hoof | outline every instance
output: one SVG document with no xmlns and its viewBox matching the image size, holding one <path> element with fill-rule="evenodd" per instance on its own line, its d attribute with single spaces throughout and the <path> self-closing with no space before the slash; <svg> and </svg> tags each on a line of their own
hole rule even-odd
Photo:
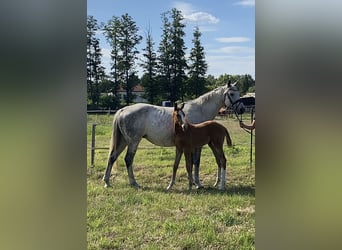
<svg viewBox="0 0 342 250">
<path fill-rule="evenodd" d="M 138 183 L 134 182 L 135 183 L 130 183 L 131 186 L 137 189 L 140 189 L 141 187 Z"/>
<path fill-rule="evenodd" d="M 167 189 L 167 190 L 171 190 L 171 189 L 175 183 L 176 182 L 171 181 L 168 186 Z"/>
<path fill-rule="evenodd" d="M 103 180 L 105 183 L 104 187 L 106 188 L 111 187 L 109 182 L 110 181 L 104 178 L 103 179 Z"/>
<path fill-rule="evenodd" d="M 195 188 L 200 189 L 204 189 L 204 186 L 203 185 L 199 185 Z"/>
</svg>

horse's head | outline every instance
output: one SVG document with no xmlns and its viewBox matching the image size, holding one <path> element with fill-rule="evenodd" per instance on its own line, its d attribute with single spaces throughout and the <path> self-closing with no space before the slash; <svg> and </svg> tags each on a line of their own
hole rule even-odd
<svg viewBox="0 0 342 250">
<path fill-rule="evenodd" d="M 183 103 L 179 106 L 175 102 L 174 106 L 173 119 L 174 125 L 176 128 L 176 124 L 177 125 L 181 127 L 183 131 L 185 131 L 187 126 L 186 127 L 187 122 L 186 124 L 185 112 L 184 114 L 183 110 L 185 103 Z"/>
<path fill-rule="evenodd" d="M 234 109 L 234 110 L 237 114 L 241 114 L 244 113 L 245 109 L 243 104 L 240 99 L 240 93 L 236 86 L 236 85 L 238 82 L 237 80 L 233 85 L 229 79 L 228 85 L 227 83 L 227 88 L 224 93 L 224 102 L 227 108 L 230 107 Z"/>
</svg>

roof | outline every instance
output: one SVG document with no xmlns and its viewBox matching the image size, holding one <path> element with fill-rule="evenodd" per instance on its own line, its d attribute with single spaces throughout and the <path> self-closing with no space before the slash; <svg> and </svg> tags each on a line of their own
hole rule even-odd
<svg viewBox="0 0 342 250">
<path fill-rule="evenodd" d="M 250 92 L 248 93 L 247 93 L 243 96 L 241 97 L 254 97 L 255 99 L 255 92 Z"/>
<path fill-rule="evenodd" d="M 135 86 L 132 91 L 135 92 L 144 92 L 144 89 L 142 85 L 139 84 Z M 119 92 L 126 92 L 126 90 L 121 87 L 120 88 L 118 91 Z"/>
</svg>

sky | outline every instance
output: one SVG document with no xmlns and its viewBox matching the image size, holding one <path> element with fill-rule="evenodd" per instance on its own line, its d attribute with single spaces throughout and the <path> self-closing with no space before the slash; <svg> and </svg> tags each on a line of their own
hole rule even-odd
<svg viewBox="0 0 342 250">
<path fill-rule="evenodd" d="M 100 23 L 106 23 L 114 16 L 120 16 L 126 13 L 132 17 L 139 29 L 139 34 L 143 36 L 141 43 L 137 47 L 141 52 L 146 46 L 146 34 L 149 27 L 150 27 L 154 44 L 154 50 L 157 52 L 162 33 L 162 23 L 161 14 L 174 8 L 176 8 L 181 11 L 184 18 L 184 22 L 186 26 L 184 30 L 186 34 L 184 38 L 187 59 L 193 46 L 192 42 L 194 29 L 197 25 L 202 35 L 200 39 L 205 51 L 205 58 L 208 65 L 207 74 L 217 77 L 223 74 L 230 74 L 235 75 L 250 74 L 255 80 L 255 0 L 192 0 L 182 1 L 159 0 L 87 0 L 87 14 L 93 16 Z M 100 46 L 103 54 L 102 63 L 108 73 L 110 66 L 110 47 L 105 38 L 99 31 L 96 36 L 100 39 Z M 138 73 L 140 77 L 142 73 L 138 66 Z"/>
</svg>

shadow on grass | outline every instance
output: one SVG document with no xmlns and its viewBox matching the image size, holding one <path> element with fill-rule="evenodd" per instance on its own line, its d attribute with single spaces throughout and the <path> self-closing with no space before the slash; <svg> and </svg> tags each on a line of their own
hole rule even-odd
<svg viewBox="0 0 342 250">
<path fill-rule="evenodd" d="M 219 195 L 238 195 L 255 196 L 255 187 L 253 186 L 248 186 L 241 185 L 237 186 L 229 186 L 224 190 L 220 190 L 216 188 L 212 187 L 206 187 L 199 189 L 194 188 L 190 191 L 186 189 L 182 190 L 183 189 L 177 189 L 175 188 L 171 190 L 166 190 L 166 188 L 164 187 L 141 187 L 142 191 L 151 191 L 165 193 L 169 193 L 190 194 L 198 194 Z"/>
</svg>

